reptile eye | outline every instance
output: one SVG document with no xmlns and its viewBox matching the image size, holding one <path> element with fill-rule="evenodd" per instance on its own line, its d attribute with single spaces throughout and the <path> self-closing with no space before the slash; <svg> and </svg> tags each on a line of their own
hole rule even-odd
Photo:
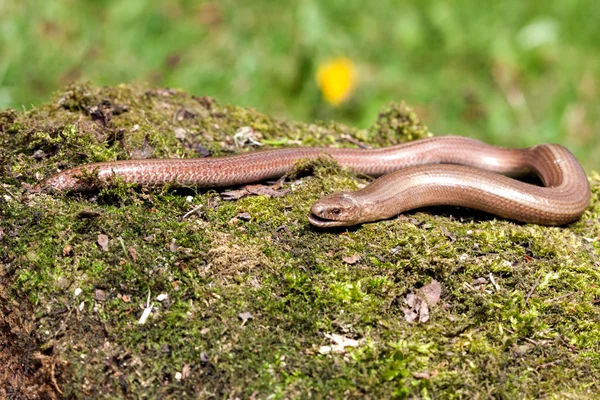
<svg viewBox="0 0 600 400">
<path fill-rule="evenodd" d="M 333 214 L 338 215 L 341 213 L 341 209 L 339 208 L 333 208 L 331 211 Z"/>
</svg>

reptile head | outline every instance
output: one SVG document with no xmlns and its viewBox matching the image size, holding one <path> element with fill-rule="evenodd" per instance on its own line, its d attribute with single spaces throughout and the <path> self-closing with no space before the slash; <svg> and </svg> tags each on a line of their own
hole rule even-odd
<svg viewBox="0 0 600 400">
<path fill-rule="evenodd" d="M 351 194 L 342 192 L 343 193 L 335 193 L 324 197 L 314 203 L 311 209 L 311 213 L 308 217 L 310 223 L 318 227 L 325 228 L 347 226 L 355 225 L 363 222 L 362 213 L 362 208 L 357 201 Z"/>
</svg>

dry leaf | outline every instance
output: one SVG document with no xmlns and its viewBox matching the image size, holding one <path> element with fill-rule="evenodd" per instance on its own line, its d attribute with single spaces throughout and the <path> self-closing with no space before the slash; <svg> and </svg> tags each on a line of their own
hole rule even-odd
<svg viewBox="0 0 600 400">
<path fill-rule="evenodd" d="M 167 299 L 168 299 L 168 294 L 164 293 L 159 294 L 156 298 L 156 300 L 161 302 Z"/>
<path fill-rule="evenodd" d="M 238 314 L 238 316 L 241 320 L 242 318 L 242 322 L 241 326 L 244 326 L 248 320 L 254 318 L 252 314 L 248 312 L 245 312 Z"/>
<path fill-rule="evenodd" d="M 108 236 L 104 234 L 99 234 L 97 238 L 97 242 L 100 246 L 103 251 L 107 251 L 109 250 L 108 246 L 109 240 Z"/>
<path fill-rule="evenodd" d="M 236 190 L 223 192 L 220 194 L 223 196 L 223 200 L 237 200 L 246 196 L 250 193 L 249 192 L 243 189 L 238 189 L 240 190 Z"/>
<path fill-rule="evenodd" d="M 351 256 L 347 257 L 342 257 L 342 260 L 346 263 L 351 265 L 357 263 L 359 260 L 360 262 L 361 256 L 357 253 L 356 253 Z"/>
<path fill-rule="evenodd" d="M 403 308 L 403 309 L 405 316 L 405 320 L 410 323 L 414 322 L 417 319 L 418 315 L 413 309 L 407 308 Z"/>
<path fill-rule="evenodd" d="M 332 352 L 337 353 L 344 353 L 346 347 L 358 347 L 365 339 L 357 340 L 345 337 L 341 335 L 335 334 L 325 334 L 324 336 L 332 341 L 335 344 L 323 346 L 320 346 L 319 351 L 320 354 L 327 354 Z"/>
<path fill-rule="evenodd" d="M 278 183 L 274 184 L 276 185 L 271 186 L 259 184 L 253 185 L 247 185 L 239 190 L 227 191 L 222 193 L 223 200 L 237 200 L 244 197 L 251 195 L 265 195 L 270 197 L 275 198 L 281 197 L 287 195 L 290 191 L 290 189 L 274 189 L 279 187 Z"/>
<path fill-rule="evenodd" d="M 248 312 L 244 312 L 239 314 L 238 313 L 238 317 L 244 322 L 248 320 L 249 319 L 253 318 L 252 314 Z"/>
<path fill-rule="evenodd" d="M 237 214 L 237 218 L 238 218 L 242 220 L 247 221 L 251 220 L 251 215 L 248 213 L 246 212 L 242 212 Z"/>
<path fill-rule="evenodd" d="M 106 295 L 104 291 L 100 289 L 96 289 L 95 292 L 95 297 L 97 301 L 105 301 L 107 296 Z"/>
<path fill-rule="evenodd" d="M 179 127 L 174 129 L 174 133 L 176 138 L 180 140 L 185 140 L 187 136 L 187 132 L 186 129 Z M 183 113 L 179 115 L 178 116 L 178 120 L 183 120 Z"/>
<path fill-rule="evenodd" d="M 137 260 L 137 252 L 134 247 L 129 247 L 128 250 L 128 252 L 133 262 L 136 262 Z"/>
<path fill-rule="evenodd" d="M 414 374 L 413 372 L 413 377 L 417 379 L 429 379 L 431 376 L 432 375 L 428 372 L 415 372 Z"/>
<path fill-rule="evenodd" d="M 422 298 L 431 306 L 433 306 L 437 304 L 440 298 L 441 294 L 441 284 L 434 279 L 428 284 L 422 287 L 419 292 L 420 292 Z"/>
<path fill-rule="evenodd" d="M 232 218 L 228 221 L 229 226 L 230 225 L 236 225 L 239 221 L 240 220 L 236 217 L 234 217 Z"/>
<path fill-rule="evenodd" d="M 182 379 L 186 379 L 190 374 L 191 369 L 189 364 L 185 364 L 182 370 Z"/>
<path fill-rule="evenodd" d="M 155 148 L 151 146 L 148 140 L 148 136 L 145 136 L 141 146 L 142 147 L 131 150 L 131 154 L 132 158 L 139 159 L 145 159 L 151 157 L 154 152 Z"/>
<path fill-rule="evenodd" d="M 402 308 L 403 312 L 404 312 L 406 321 L 410 323 L 417 321 L 421 323 L 427 322 L 430 316 L 429 307 L 437 304 L 441 295 L 441 286 L 439 282 L 433 279 L 430 283 L 422 287 L 416 294 L 413 293 L 409 293 L 404 300 L 407 307 Z"/>
<path fill-rule="evenodd" d="M 271 186 L 273 188 L 271 189 L 277 190 L 281 189 L 285 180 L 285 176 L 281 178 L 276 182 L 276 183 Z"/>
<path fill-rule="evenodd" d="M 276 190 L 269 186 L 263 185 L 248 185 L 244 188 L 252 194 L 259 195 L 265 195 L 274 198 L 282 197 L 289 193 L 291 189 Z"/>
</svg>

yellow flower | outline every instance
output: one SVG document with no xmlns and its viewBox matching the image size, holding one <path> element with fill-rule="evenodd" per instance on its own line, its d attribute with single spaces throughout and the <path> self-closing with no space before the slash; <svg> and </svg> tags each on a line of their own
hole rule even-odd
<svg viewBox="0 0 600 400">
<path fill-rule="evenodd" d="M 350 97 L 355 87 L 355 69 L 352 61 L 344 57 L 340 57 L 328 61 L 320 65 L 317 72 L 317 82 L 325 100 L 334 106 L 338 106 Z"/>
</svg>

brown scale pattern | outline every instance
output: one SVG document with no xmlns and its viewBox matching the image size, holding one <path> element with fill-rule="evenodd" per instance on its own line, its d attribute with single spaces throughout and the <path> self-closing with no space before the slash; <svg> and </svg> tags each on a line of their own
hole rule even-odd
<svg viewBox="0 0 600 400">
<path fill-rule="evenodd" d="M 584 170 L 574 156 L 565 148 L 559 145 L 544 144 L 524 149 L 515 149 L 492 146 L 476 140 L 457 136 L 440 136 L 380 149 L 294 148 L 268 150 L 231 156 L 199 159 L 151 159 L 108 162 L 84 165 L 64 171 L 49 178 L 38 186 L 42 189 L 65 192 L 88 190 L 111 184 L 116 177 L 144 186 L 159 186 L 224 187 L 277 178 L 293 170 L 296 161 L 329 155 L 341 165 L 359 173 L 382 177 L 363 189 L 348 195 L 361 206 L 360 215 L 328 215 L 328 209 L 336 209 L 335 195 L 326 197 L 313 206 L 312 224 L 325 227 L 349 225 L 391 217 L 409 209 L 433 205 L 454 205 L 475 208 L 514 220 L 552 225 L 564 224 L 579 218 L 590 203 L 590 189 Z M 545 186 L 541 187 L 521 182 L 511 178 L 537 173 Z M 97 179 L 80 179 L 85 172 L 97 174 Z"/>
</svg>

